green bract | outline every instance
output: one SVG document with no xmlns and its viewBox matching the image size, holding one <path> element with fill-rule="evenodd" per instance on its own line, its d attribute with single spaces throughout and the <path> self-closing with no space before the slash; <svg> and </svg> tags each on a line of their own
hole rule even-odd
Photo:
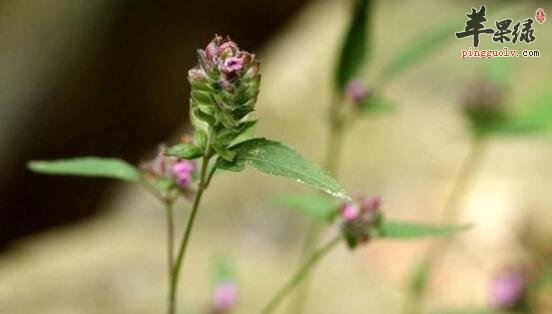
<svg viewBox="0 0 552 314">
<path fill-rule="evenodd" d="M 190 112 L 191 122 L 195 130 L 194 142 L 184 149 L 187 153 L 181 157 L 191 159 L 203 154 L 207 149 L 212 149 L 226 160 L 232 160 L 234 156 L 227 148 L 237 137 L 251 125 L 247 115 L 254 110 L 259 90 L 260 79 L 259 70 L 260 63 L 253 54 L 240 50 L 237 45 L 227 37 L 216 36 L 205 49 L 198 50 L 198 65 L 188 72 L 188 79 L 191 85 L 190 102 Z"/>
</svg>

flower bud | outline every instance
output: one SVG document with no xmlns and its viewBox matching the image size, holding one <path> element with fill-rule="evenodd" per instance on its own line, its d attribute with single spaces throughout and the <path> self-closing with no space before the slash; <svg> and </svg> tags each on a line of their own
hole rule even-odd
<svg viewBox="0 0 552 314">
<path fill-rule="evenodd" d="M 189 187 L 193 180 L 193 173 L 195 166 L 192 161 L 184 160 L 180 160 L 175 157 L 165 155 L 166 148 L 164 145 L 160 145 L 156 157 L 150 161 L 141 163 L 140 167 L 143 171 L 155 180 L 165 180 L 172 181 L 177 186 L 183 189 Z"/>
<path fill-rule="evenodd" d="M 528 278 L 527 273 L 519 269 L 509 269 L 498 274 L 494 279 L 491 285 L 490 298 L 490 303 L 493 308 L 499 310 L 511 310 L 522 304 L 526 295 L 528 284 Z"/>
<path fill-rule="evenodd" d="M 234 282 L 229 281 L 227 282 L 222 282 L 217 284 L 214 291 L 213 296 L 211 303 L 211 314 L 222 314 L 229 313 L 235 306 L 237 302 L 238 298 L 238 291 L 237 287 Z"/>
<path fill-rule="evenodd" d="M 363 80 L 355 79 L 348 82 L 345 89 L 345 96 L 347 100 L 354 104 L 359 104 L 369 96 L 369 92 L 367 87 Z"/>
<path fill-rule="evenodd" d="M 198 65 L 188 72 L 188 79 L 191 85 L 190 110 L 191 120 L 195 130 L 194 144 L 207 151 L 208 145 L 223 158 L 229 158 L 233 155 L 228 153 L 227 149 L 230 143 L 242 132 L 246 125 L 248 114 L 253 112 L 259 90 L 260 79 L 259 70 L 260 62 L 256 59 L 255 55 L 239 49 L 238 45 L 228 37 L 224 38 L 217 35 L 204 50 L 198 50 Z"/>
<path fill-rule="evenodd" d="M 489 81 L 478 81 L 467 89 L 461 98 L 463 111 L 477 131 L 483 131 L 488 125 L 499 121 L 504 117 L 505 113 L 504 98 L 505 90 L 499 86 Z"/>
<path fill-rule="evenodd" d="M 380 211 L 381 201 L 380 196 L 375 196 L 370 198 L 362 197 L 352 203 L 343 204 L 341 208 L 341 216 L 343 220 L 342 225 L 342 230 L 349 245 L 352 249 L 360 243 L 368 242 L 373 232 L 373 229 L 378 227 L 382 219 L 382 215 Z"/>
</svg>

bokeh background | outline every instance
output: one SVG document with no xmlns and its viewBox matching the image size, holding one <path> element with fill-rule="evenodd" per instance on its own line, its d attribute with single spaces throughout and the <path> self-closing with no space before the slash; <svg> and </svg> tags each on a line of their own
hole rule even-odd
<svg viewBox="0 0 552 314">
<path fill-rule="evenodd" d="M 166 288 L 164 216 L 158 202 L 135 186 L 103 180 L 38 176 L 25 170 L 27 160 L 83 155 L 117 156 L 136 163 L 150 155 L 158 143 L 175 141 L 187 127 L 187 71 L 195 62 L 194 50 L 205 45 L 215 33 L 231 35 L 244 49 L 255 50 L 262 60 L 263 83 L 256 111 L 261 120 L 256 133 L 290 144 L 312 160 L 323 161 L 327 133 L 325 127 L 336 57 L 349 19 L 351 0 L 215 1 L 3 0 L 0 4 L 0 276 L 0 313 L 34 314 L 95 313 L 163 313 Z M 451 32 L 450 40 L 426 61 L 385 86 L 384 94 L 398 105 L 395 111 L 357 122 L 345 139 L 340 181 L 350 192 L 382 195 L 386 216 L 425 222 L 438 222 L 442 207 L 470 144 L 466 124 L 458 112 L 460 94 L 493 59 L 460 59 L 460 50 L 469 47 L 469 39 L 458 41 Z M 541 263 L 552 260 L 552 136 L 542 135 L 529 137 L 500 137 L 493 139 L 466 201 L 462 220 L 473 224 L 473 229 L 457 238 L 433 278 L 428 299 L 428 313 L 449 308 L 486 307 L 489 285 L 496 272 L 510 265 Z M 243 174 L 221 174 L 215 178 L 200 212 L 185 268 L 181 304 L 186 313 L 200 313 L 210 300 L 214 264 L 223 256 L 233 262 L 240 291 L 240 303 L 235 313 L 255 313 L 291 273 L 298 260 L 308 219 L 297 213 L 270 203 L 276 195 L 310 190 L 293 182 L 248 170 Z M 377 241 L 352 253 L 342 247 L 328 257 L 316 271 L 306 313 L 400 313 L 406 294 L 405 275 L 430 242 L 425 240 L 414 242 Z M 471 1 L 394 1 L 376 1 L 373 17 L 373 53 L 364 77 L 369 83 L 398 50 L 425 32 L 435 31 L 450 21 L 458 20 L 458 30 L 463 29 L 466 11 L 482 3 Z M 540 49 L 541 58 L 512 58 L 508 102 L 520 108 L 551 87 L 552 26 L 550 22 L 535 26 L 536 40 L 527 49 Z M 548 10 L 549 2 L 487 1 L 490 19 L 510 17 L 518 21 L 533 16 L 538 6 Z M 537 299 L 539 313 L 552 313 L 550 288 Z M 178 222 L 184 223 L 189 203 L 179 203 Z M 482 48 L 498 48 L 491 41 L 482 41 Z"/>
</svg>

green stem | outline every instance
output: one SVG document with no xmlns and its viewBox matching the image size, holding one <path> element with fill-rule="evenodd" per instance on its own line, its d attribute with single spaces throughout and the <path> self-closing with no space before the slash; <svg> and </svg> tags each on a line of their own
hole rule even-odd
<svg viewBox="0 0 552 314">
<path fill-rule="evenodd" d="M 173 205 L 173 201 L 165 201 L 166 216 L 167 230 L 167 238 L 168 248 L 167 246 L 168 254 L 167 258 L 168 264 L 168 276 L 169 290 L 168 288 L 169 293 L 168 304 L 169 313 L 174 306 L 172 304 L 170 294 L 173 277 L 173 272 L 174 250 L 174 224 Z"/>
<path fill-rule="evenodd" d="M 339 234 L 320 248 L 312 253 L 302 266 L 298 270 L 277 292 L 263 309 L 260 313 L 264 314 L 271 314 L 280 304 L 294 289 L 310 272 L 323 257 L 341 241 L 341 236 Z"/>
<path fill-rule="evenodd" d="M 486 146 L 486 141 L 482 138 L 476 138 L 472 140 L 470 150 L 464 161 L 454 182 L 452 190 L 444 205 L 445 210 L 441 218 L 441 223 L 446 224 L 453 224 L 457 222 L 462 212 L 464 200 L 468 193 L 474 177 L 483 158 Z M 433 266 L 437 262 L 447 249 L 450 243 L 450 237 L 432 244 L 420 262 L 421 267 L 426 267 L 424 278 L 418 278 L 419 282 L 415 289 L 411 287 L 409 293 L 406 305 L 403 312 L 406 314 L 420 314 L 422 311 L 431 273 Z M 416 267 L 410 277 L 411 279 L 416 277 L 416 273 L 420 270 Z"/>
<path fill-rule="evenodd" d="M 169 295 L 169 305 L 168 314 L 176 314 L 176 296 L 178 288 L 178 282 L 182 266 L 186 253 L 187 248 L 195 220 L 203 194 L 207 186 L 207 178 L 211 178 L 212 174 L 207 175 L 207 170 L 210 158 L 210 155 L 206 153 L 203 159 L 200 175 L 200 181 L 198 190 L 195 196 L 190 215 L 178 252 L 178 254 L 173 266 Z"/>
<path fill-rule="evenodd" d="M 338 101 L 339 97 L 336 95 L 330 106 L 328 121 L 329 129 L 325 165 L 325 169 L 337 179 L 338 174 L 344 133 L 344 122 L 341 107 L 342 103 Z M 308 229 L 305 240 L 301 262 L 303 262 L 314 250 L 321 232 L 321 227 L 320 223 L 316 221 L 312 221 Z M 290 313 L 295 314 L 299 314 L 303 312 L 310 285 L 310 277 L 307 276 L 299 288 L 290 309 Z"/>
</svg>

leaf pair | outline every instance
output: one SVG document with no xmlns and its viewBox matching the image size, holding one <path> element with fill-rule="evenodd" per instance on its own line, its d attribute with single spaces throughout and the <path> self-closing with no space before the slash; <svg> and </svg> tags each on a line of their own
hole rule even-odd
<svg viewBox="0 0 552 314">
<path fill-rule="evenodd" d="M 336 200 L 320 194 L 308 194 L 303 195 L 295 195 L 283 196 L 274 200 L 276 204 L 296 210 L 313 218 L 322 223 L 327 223 L 332 221 L 339 213 L 339 204 Z M 385 239 L 400 239 L 404 240 L 435 236 L 444 236 L 466 230 L 469 226 L 439 225 L 431 225 L 396 221 L 384 219 L 378 231 L 378 237 Z"/>
<path fill-rule="evenodd" d="M 219 158 L 216 165 L 220 169 L 237 172 L 244 170 L 246 164 L 250 164 L 257 169 L 268 174 L 286 177 L 314 187 L 334 196 L 347 199 L 349 198 L 344 189 L 328 174 L 315 164 L 309 161 L 294 150 L 278 142 L 260 138 L 244 141 L 233 146 L 229 149 L 235 156 L 232 162 Z M 50 161 L 31 161 L 28 166 L 33 171 L 46 174 L 57 175 L 67 175 L 91 177 L 103 177 L 131 181 L 138 181 L 141 173 L 134 167 L 121 159 L 94 157 L 82 157 Z M 178 157 L 180 147 L 178 146 L 173 151 Z"/>
</svg>

